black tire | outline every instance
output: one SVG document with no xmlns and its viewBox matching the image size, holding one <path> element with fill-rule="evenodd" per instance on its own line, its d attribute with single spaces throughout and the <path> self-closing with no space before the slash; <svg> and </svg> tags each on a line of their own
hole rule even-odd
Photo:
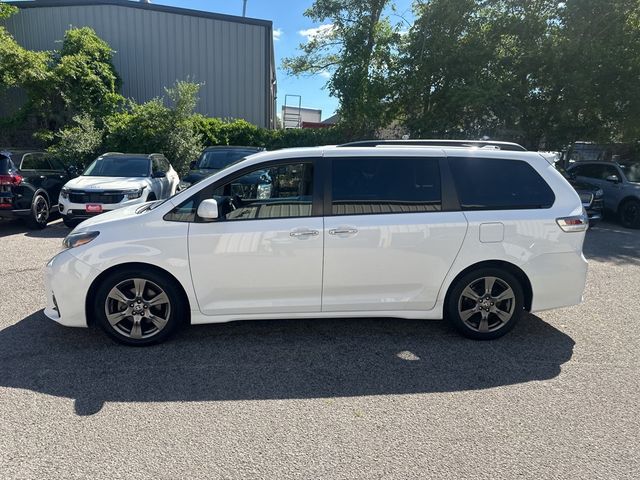
<svg viewBox="0 0 640 480">
<path fill-rule="evenodd" d="M 508 271 L 498 268 L 479 268 L 468 273 L 457 280 L 450 288 L 445 307 L 446 317 L 453 327 L 466 337 L 478 340 L 488 340 L 501 337 L 511 330 L 524 314 L 524 296 L 523 289 L 517 278 Z M 490 299 L 486 295 L 486 278 L 495 278 Z M 471 293 L 477 293 L 479 300 L 471 299 L 466 291 L 467 287 L 471 287 Z M 507 296 L 513 294 L 513 299 L 498 300 L 505 291 Z M 509 319 L 504 322 L 498 314 L 510 313 Z M 482 319 L 487 316 L 486 325 Z M 511 289 L 511 293 L 506 290 L 505 286 Z M 468 317 L 463 319 L 465 312 Z"/>
<path fill-rule="evenodd" d="M 45 195 L 41 193 L 36 193 L 34 196 L 32 201 L 30 215 L 26 219 L 27 226 L 32 229 L 44 229 L 47 225 L 51 214 L 49 202 Z"/>
<path fill-rule="evenodd" d="M 640 227 L 640 200 L 634 199 L 628 199 L 623 202 L 620 206 L 618 212 L 619 219 L 621 224 L 626 228 L 639 229 Z"/>
<path fill-rule="evenodd" d="M 96 322 L 107 335 L 118 343 L 130 346 L 147 346 L 161 343 L 171 336 L 184 322 L 188 315 L 188 309 L 181 290 L 174 280 L 166 275 L 151 269 L 125 268 L 114 272 L 102 280 L 95 293 L 93 301 L 94 305 L 94 316 Z M 132 310 L 129 306 L 140 308 L 159 295 L 158 289 L 166 294 L 169 310 L 161 311 L 155 310 L 156 306 L 143 307 L 149 310 L 141 310 L 142 318 L 138 320 L 140 327 L 140 334 L 134 334 L 134 316 L 127 316 L 127 312 Z M 141 306 L 135 297 L 135 286 L 134 279 L 140 279 L 146 281 L 146 286 L 142 293 L 143 300 Z M 109 296 L 113 289 L 120 285 L 119 291 L 126 295 L 132 303 L 128 305 Z M 166 317 L 166 322 L 163 327 L 153 334 L 153 330 L 157 328 L 156 324 L 143 315 L 148 315 L 160 317 Z M 119 315 L 123 318 L 112 325 L 107 318 L 107 309 L 115 313 L 111 315 Z M 131 285 L 134 290 L 126 289 L 127 285 Z M 165 302 L 161 307 L 165 309 Z"/>
<path fill-rule="evenodd" d="M 77 226 L 81 223 L 81 220 L 74 220 L 63 216 L 63 222 L 65 226 L 71 229 L 75 228 Z"/>
</svg>

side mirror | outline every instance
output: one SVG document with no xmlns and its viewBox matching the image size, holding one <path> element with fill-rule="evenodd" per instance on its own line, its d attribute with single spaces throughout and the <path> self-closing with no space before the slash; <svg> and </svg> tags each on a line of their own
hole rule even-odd
<svg viewBox="0 0 640 480">
<path fill-rule="evenodd" d="M 199 204 L 197 211 L 197 215 L 201 218 L 208 220 L 214 220 L 219 217 L 217 200 L 213 199 L 205 199 Z"/>
<path fill-rule="evenodd" d="M 77 176 L 79 173 L 78 168 L 74 165 L 69 165 L 66 169 L 68 174 L 73 176 Z"/>
<path fill-rule="evenodd" d="M 154 172 L 152 176 L 154 177 L 152 178 L 165 178 L 166 176 L 166 172 L 160 171 L 156 172 Z"/>
<path fill-rule="evenodd" d="M 618 176 L 614 174 L 615 175 L 611 175 L 607 176 L 605 180 L 612 183 L 619 183 L 620 181 L 619 177 Z"/>
<path fill-rule="evenodd" d="M 196 169 L 197 165 L 197 161 L 192 161 L 191 163 L 190 161 L 189 167 L 191 170 Z"/>
</svg>

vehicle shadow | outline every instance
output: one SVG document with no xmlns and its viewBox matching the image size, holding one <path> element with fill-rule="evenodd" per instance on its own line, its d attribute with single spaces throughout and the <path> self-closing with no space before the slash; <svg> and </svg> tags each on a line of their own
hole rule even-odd
<svg viewBox="0 0 640 480">
<path fill-rule="evenodd" d="M 619 225 L 606 222 L 602 222 L 587 231 L 583 251 L 586 257 L 598 261 L 607 261 L 622 264 L 640 264 L 640 230 L 627 229 Z"/>
<path fill-rule="evenodd" d="M 451 331 L 445 322 L 386 319 L 289 320 L 245 322 L 189 327 L 165 344 L 147 348 L 132 348 L 116 345 L 96 330 L 64 328 L 46 319 L 41 310 L 0 332 L 0 386 L 23 389 L 74 399 L 76 414 L 89 415 L 99 412 L 105 402 L 154 402 L 321 398 L 352 396 L 444 392 L 484 389 L 556 377 L 573 352 L 574 341 L 570 337 L 530 314 L 509 335 L 488 343 L 468 340 Z"/>
<path fill-rule="evenodd" d="M 19 220 L 8 220 L 0 221 L 0 238 L 21 234 L 27 237 L 36 238 L 64 238 L 71 230 L 63 224 L 61 220 L 56 220 L 54 219 L 48 224 L 46 228 L 41 230 L 29 229 L 23 221 Z"/>
</svg>

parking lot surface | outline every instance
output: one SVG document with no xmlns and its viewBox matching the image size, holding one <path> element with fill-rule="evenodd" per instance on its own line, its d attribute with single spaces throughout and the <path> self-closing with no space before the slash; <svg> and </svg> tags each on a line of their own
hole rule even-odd
<svg viewBox="0 0 640 480">
<path fill-rule="evenodd" d="M 389 319 L 265 321 L 190 327 L 167 344 L 139 350 L 116 345 L 95 330 L 63 328 L 44 318 L 43 268 L 69 230 L 58 222 L 41 231 L 27 231 L 20 223 L 0 222 L 2 283 L 0 299 L 0 478 L 275 478 L 333 479 L 350 478 L 546 478 L 639 478 L 640 469 L 640 232 L 604 223 L 588 232 L 584 251 L 590 262 L 585 302 L 579 306 L 527 316 L 510 334 L 496 341 L 478 342 L 461 338 L 443 322 Z"/>
</svg>

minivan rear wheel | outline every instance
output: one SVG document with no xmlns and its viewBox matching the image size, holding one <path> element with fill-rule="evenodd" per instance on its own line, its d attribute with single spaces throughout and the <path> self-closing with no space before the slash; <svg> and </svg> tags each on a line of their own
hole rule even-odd
<svg viewBox="0 0 640 480">
<path fill-rule="evenodd" d="M 524 313 L 524 295 L 522 287 L 516 277 L 506 270 L 495 268 L 480 268 L 466 274 L 457 280 L 450 291 L 447 302 L 447 318 L 456 329 L 464 335 L 470 338 L 482 340 L 494 339 L 502 336 L 512 329 Z"/>
<path fill-rule="evenodd" d="M 115 272 L 103 279 L 96 291 L 95 300 L 95 317 L 100 327 L 113 339 L 120 343 L 132 346 L 146 346 L 162 342 L 170 336 L 179 326 L 186 311 L 186 306 L 179 289 L 173 280 L 153 270 L 126 269 Z"/>
</svg>

